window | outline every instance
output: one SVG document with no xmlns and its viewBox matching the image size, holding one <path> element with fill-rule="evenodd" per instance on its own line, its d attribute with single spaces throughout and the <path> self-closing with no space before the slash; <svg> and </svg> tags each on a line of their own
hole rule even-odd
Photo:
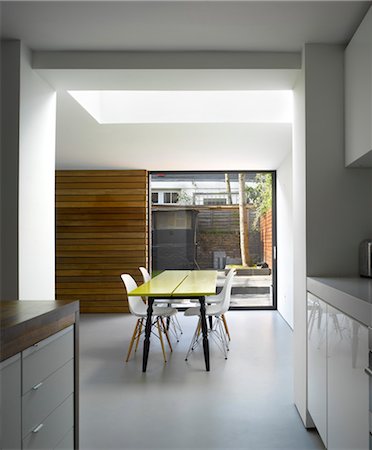
<svg viewBox="0 0 372 450">
<path fill-rule="evenodd" d="M 165 205 L 166 204 L 173 204 L 177 203 L 177 202 L 179 198 L 179 194 L 176 192 L 164 192 L 164 197 L 163 197 Z"/>
<path fill-rule="evenodd" d="M 159 193 L 157 192 L 152 192 L 151 195 L 151 200 L 152 204 L 158 204 L 159 202 Z"/>
<path fill-rule="evenodd" d="M 204 198 L 203 200 L 203 204 L 206 205 L 212 206 L 213 205 L 226 205 L 227 203 L 226 199 L 221 197 L 219 198 Z"/>
</svg>

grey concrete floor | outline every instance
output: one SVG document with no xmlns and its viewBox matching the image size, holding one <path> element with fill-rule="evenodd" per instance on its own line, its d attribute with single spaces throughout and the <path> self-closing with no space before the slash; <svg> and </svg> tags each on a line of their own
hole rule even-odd
<svg viewBox="0 0 372 450">
<path fill-rule="evenodd" d="M 80 378 L 81 382 L 80 411 L 80 442 L 82 450 L 103 449 L 268 449 L 324 449 L 317 432 L 305 430 L 293 402 L 292 347 L 292 331 L 276 311 L 234 311 L 226 314 L 232 337 L 228 361 L 224 359 L 222 354 L 215 346 L 211 345 L 211 372 L 205 372 L 201 348 L 197 349 L 185 363 L 184 359 L 197 319 L 179 315 L 184 332 L 179 343 L 174 342 L 173 352 L 164 365 L 159 343 L 152 339 L 147 374 L 141 373 L 142 341 L 137 353 L 125 364 L 124 359 L 135 321 L 131 315 L 82 315 L 80 341 Z"/>
</svg>

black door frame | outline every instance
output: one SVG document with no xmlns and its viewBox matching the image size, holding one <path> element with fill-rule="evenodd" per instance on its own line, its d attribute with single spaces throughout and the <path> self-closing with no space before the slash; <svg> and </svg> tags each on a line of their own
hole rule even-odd
<svg viewBox="0 0 372 450">
<path fill-rule="evenodd" d="M 226 171 L 220 170 L 204 170 L 200 171 L 186 170 L 177 170 L 173 171 L 169 170 L 164 171 L 158 170 L 156 171 L 148 171 L 148 249 L 149 247 L 148 254 L 149 267 L 152 267 L 152 255 L 151 210 L 151 175 L 155 173 L 165 173 L 163 174 L 172 173 L 176 174 L 179 173 L 198 173 L 196 172 L 205 173 L 238 173 L 242 172 L 247 173 L 270 173 L 272 176 L 272 262 L 273 260 L 272 269 L 272 306 L 230 306 L 230 310 L 277 310 L 277 198 L 276 194 L 277 182 L 277 175 L 276 170 L 230 170 Z"/>
</svg>

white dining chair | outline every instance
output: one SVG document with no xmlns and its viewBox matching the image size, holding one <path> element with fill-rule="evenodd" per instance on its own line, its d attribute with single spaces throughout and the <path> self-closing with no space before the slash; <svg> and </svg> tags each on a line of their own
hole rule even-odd
<svg viewBox="0 0 372 450">
<path fill-rule="evenodd" d="M 212 325 L 208 330 L 208 336 L 212 337 L 227 359 L 227 352 L 229 349 L 229 339 L 230 337 L 226 330 L 224 316 L 228 310 L 230 305 L 232 284 L 236 271 L 233 269 L 229 271 L 222 290 L 218 295 L 214 296 L 206 297 L 207 304 L 206 307 L 206 317 L 212 317 Z M 196 306 L 187 309 L 184 314 L 186 317 L 195 316 L 199 316 L 199 320 L 187 353 L 185 359 L 187 361 L 190 352 L 194 350 L 200 341 L 201 331 L 200 306 Z"/>
<path fill-rule="evenodd" d="M 134 343 L 136 341 L 135 351 L 137 350 L 140 338 L 143 333 L 142 329 L 145 327 L 147 319 L 147 307 L 141 296 L 128 296 L 128 302 L 130 313 L 135 316 L 137 320 L 132 336 L 128 349 L 126 360 L 128 363 Z M 157 328 L 157 335 L 160 341 L 164 359 L 166 363 L 166 356 L 162 334 L 163 332 L 165 334 L 170 350 L 172 353 L 172 348 L 168 333 L 164 322 L 164 318 L 171 317 L 177 313 L 177 309 L 165 306 L 157 306 L 155 301 L 154 303 L 152 317 L 156 318 L 153 321 L 151 326 Z M 122 273 L 121 278 L 127 292 L 131 291 L 138 287 L 137 284 L 131 275 Z"/>
<path fill-rule="evenodd" d="M 177 315 L 173 315 L 169 317 L 169 328 L 174 336 L 175 336 L 177 342 L 179 342 L 179 336 L 183 334 L 183 331 L 181 326 L 178 320 Z M 151 276 L 148 271 L 145 267 L 139 267 L 139 269 L 142 275 L 143 281 L 145 283 L 151 280 Z M 164 303 L 165 305 L 169 305 L 169 299 L 167 299 L 166 303 Z M 160 301 L 165 302 L 165 299 L 164 299 Z"/>
</svg>

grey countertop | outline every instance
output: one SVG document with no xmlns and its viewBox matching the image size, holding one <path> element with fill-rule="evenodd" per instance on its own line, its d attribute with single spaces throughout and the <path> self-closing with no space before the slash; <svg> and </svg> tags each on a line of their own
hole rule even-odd
<svg viewBox="0 0 372 450">
<path fill-rule="evenodd" d="M 307 290 L 327 303 L 367 326 L 372 326 L 372 279 L 359 277 L 307 277 Z"/>
</svg>

